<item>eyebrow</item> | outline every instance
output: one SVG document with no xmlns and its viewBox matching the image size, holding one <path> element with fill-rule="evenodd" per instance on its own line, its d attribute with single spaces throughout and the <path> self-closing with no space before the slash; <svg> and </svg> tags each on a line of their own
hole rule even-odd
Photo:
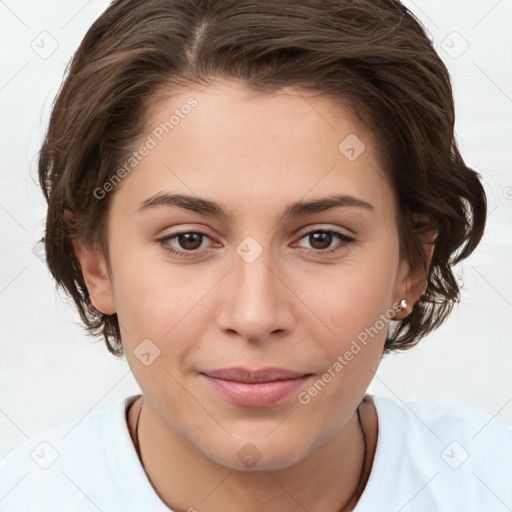
<svg viewBox="0 0 512 512">
<path fill-rule="evenodd" d="M 144 212 L 161 206 L 172 207 L 177 207 L 189 210 L 205 215 L 215 216 L 224 219 L 228 219 L 232 216 L 225 210 L 222 205 L 213 201 L 202 198 L 181 194 L 169 194 L 164 192 L 160 192 L 141 202 L 136 212 Z M 315 199 L 307 201 L 299 201 L 292 203 L 285 208 L 284 215 L 285 218 L 293 218 L 308 214 L 321 212 L 338 207 L 355 207 L 365 209 L 370 211 L 374 211 L 373 205 L 361 199 L 351 195 L 336 194 L 327 197 Z"/>
</svg>

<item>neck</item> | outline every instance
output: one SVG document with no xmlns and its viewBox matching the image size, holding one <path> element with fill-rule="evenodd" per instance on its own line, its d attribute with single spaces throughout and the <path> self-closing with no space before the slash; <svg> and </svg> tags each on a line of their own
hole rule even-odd
<svg viewBox="0 0 512 512">
<path fill-rule="evenodd" d="M 377 440 L 377 418 L 372 399 L 361 402 L 360 409 L 362 430 L 355 412 L 335 435 L 304 459 L 290 467 L 271 471 L 236 471 L 217 464 L 200 452 L 166 424 L 146 402 L 141 412 L 142 398 L 129 410 L 128 421 L 134 444 L 140 446 L 142 462 L 154 490 L 169 507 L 178 512 L 196 509 L 201 510 L 231 512 L 243 510 L 249 512 L 264 509 L 268 511 L 295 510 L 349 511 L 355 506 L 368 480 Z M 139 418 L 138 437 L 134 434 Z"/>
</svg>

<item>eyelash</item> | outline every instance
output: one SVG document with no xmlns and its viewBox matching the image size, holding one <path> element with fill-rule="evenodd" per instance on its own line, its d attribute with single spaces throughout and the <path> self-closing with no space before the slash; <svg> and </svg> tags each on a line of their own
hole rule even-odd
<svg viewBox="0 0 512 512">
<path fill-rule="evenodd" d="M 304 233 L 300 236 L 299 241 L 308 236 L 315 233 L 329 234 L 340 238 L 341 244 L 335 248 L 322 250 L 305 249 L 308 254 L 318 255 L 333 254 L 339 251 L 355 242 L 354 238 L 334 230 L 328 229 L 315 229 Z M 179 236 L 185 234 L 192 234 L 201 235 L 205 237 L 210 238 L 206 233 L 199 231 L 181 231 L 164 237 L 157 240 L 165 251 L 176 256 L 186 258 L 193 257 L 199 253 L 199 250 L 189 251 L 179 251 L 171 248 L 165 243 Z"/>
</svg>

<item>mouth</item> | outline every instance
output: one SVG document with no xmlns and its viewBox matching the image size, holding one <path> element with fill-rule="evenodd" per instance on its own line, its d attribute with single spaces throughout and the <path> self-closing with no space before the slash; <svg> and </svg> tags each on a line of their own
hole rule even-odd
<svg viewBox="0 0 512 512">
<path fill-rule="evenodd" d="M 266 368 L 255 370 L 237 367 L 214 370 L 207 370 L 200 373 L 202 377 L 216 394 L 236 405 L 250 407 L 264 407 L 272 405 L 298 391 L 313 374 L 300 372 L 279 368 Z"/>
</svg>

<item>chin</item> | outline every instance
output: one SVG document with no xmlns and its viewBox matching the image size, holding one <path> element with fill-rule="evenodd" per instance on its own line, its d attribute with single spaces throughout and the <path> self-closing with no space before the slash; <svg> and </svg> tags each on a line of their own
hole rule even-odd
<svg viewBox="0 0 512 512">
<path fill-rule="evenodd" d="M 277 437 L 271 441 L 264 438 L 252 441 L 248 438 L 244 441 L 233 439 L 227 442 L 224 438 L 217 447 L 213 447 L 210 443 L 203 449 L 197 445 L 204 455 L 217 464 L 232 470 L 248 472 L 271 471 L 285 469 L 298 463 L 308 456 L 313 451 L 311 447 L 290 436 L 286 439 Z"/>
</svg>

